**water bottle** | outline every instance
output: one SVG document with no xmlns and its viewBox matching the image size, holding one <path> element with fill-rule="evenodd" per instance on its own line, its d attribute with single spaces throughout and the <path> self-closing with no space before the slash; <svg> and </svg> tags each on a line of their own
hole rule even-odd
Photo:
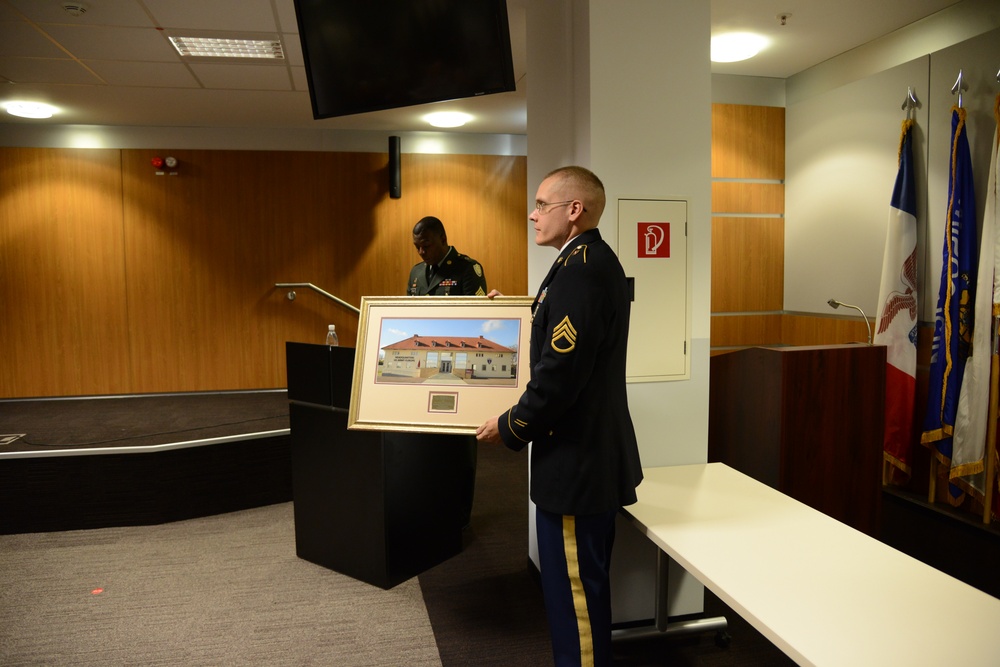
<svg viewBox="0 0 1000 667">
<path fill-rule="evenodd" d="M 336 332 L 334 324 L 330 324 L 328 328 L 326 339 L 326 345 L 331 346 L 339 346 L 339 341 L 338 336 Z"/>
</svg>

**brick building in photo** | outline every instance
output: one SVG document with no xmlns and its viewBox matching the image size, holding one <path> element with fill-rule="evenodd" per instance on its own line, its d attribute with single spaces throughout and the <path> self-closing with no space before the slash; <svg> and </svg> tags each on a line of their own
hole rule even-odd
<svg viewBox="0 0 1000 667">
<path fill-rule="evenodd" d="M 407 339 L 382 347 L 379 376 L 426 378 L 442 373 L 450 374 L 465 380 L 482 379 L 510 379 L 516 377 L 517 350 L 492 341 L 482 336 L 474 337 L 428 336 L 414 335 Z"/>
</svg>

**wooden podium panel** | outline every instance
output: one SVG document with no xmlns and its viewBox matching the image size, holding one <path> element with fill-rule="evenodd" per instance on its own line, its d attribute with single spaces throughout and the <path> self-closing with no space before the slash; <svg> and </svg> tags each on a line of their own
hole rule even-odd
<svg viewBox="0 0 1000 667">
<path fill-rule="evenodd" d="M 850 345 L 767 348 L 749 348 L 711 358 L 710 391 L 709 461 L 723 463 L 869 535 L 878 535 L 881 500 L 881 476 L 884 417 L 886 351 L 884 346 Z"/>
<path fill-rule="evenodd" d="M 296 553 L 301 558 L 382 588 L 390 588 L 461 552 L 462 514 L 459 501 L 464 481 L 468 443 L 467 436 L 348 430 L 345 399 L 349 399 L 354 349 L 287 342 L 292 468 Z"/>
</svg>

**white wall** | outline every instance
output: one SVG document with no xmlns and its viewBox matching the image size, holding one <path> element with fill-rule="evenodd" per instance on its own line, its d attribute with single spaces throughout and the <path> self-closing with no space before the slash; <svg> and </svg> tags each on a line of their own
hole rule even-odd
<svg viewBox="0 0 1000 667">
<path fill-rule="evenodd" d="M 789 83 L 786 122 L 785 311 L 832 314 L 826 302 L 830 297 L 860 306 L 871 317 L 875 316 L 889 203 L 895 177 L 900 124 L 905 114 L 900 108 L 909 86 L 922 103 L 916 115 L 915 143 L 918 201 L 919 282 L 921 295 L 920 321 L 933 321 L 941 268 L 941 250 L 944 238 L 950 141 L 950 108 L 958 99 L 949 92 L 961 68 L 971 88 L 963 95 L 977 191 L 983 192 L 989 164 L 988 155 L 996 125 L 991 109 L 1000 87 L 995 78 L 1000 64 L 1000 29 L 969 38 L 967 29 L 948 31 L 945 26 L 926 24 L 923 30 L 908 33 L 914 39 L 950 34 L 962 35 L 962 42 L 842 84 L 856 64 L 853 52 L 842 57 L 844 69 L 837 69 L 835 59 Z M 1000 25 L 1000 12 L 995 9 L 981 17 L 980 29 Z M 886 40 L 893 52 L 912 53 L 920 46 L 901 48 L 898 34 Z M 984 201 L 978 201 L 977 218 L 980 224 Z M 877 44 L 866 48 L 874 53 Z"/>
<path fill-rule="evenodd" d="M 692 346 L 690 381 L 629 384 L 629 401 L 644 467 L 704 462 L 707 456 L 710 305 L 711 79 L 709 58 L 710 8 L 703 0 L 562 0 L 528 5 L 527 38 L 530 79 L 528 86 L 528 192 L 530 202 L 543 175 L 555 167 L 576 163 L 592 168 L 605 184 L 608 201 L 600 226 L 602 237 L 618 250 L 617 198 L 683 196 L 690 200 L 688 249 Z M 650 572 L 624 571 L 618 564 L 655 567 L 655 550 L 647 539 L 632 540 L 634 531 L 621 530 L 616 546 L 613 579 L 616 622 L 651 619 L 654 593 Z M 702 608 L 702 588 L 693 579 L 677 576 L 671 613 L 694 613 Z M 557 254 L 551 248 L 536 248 L 529 238 L 529 291 L 537 288 Z"/>
<path fill-rule="evenodd" d="M 897 151 L 904 112 L 899 108 L 910 85 L 919 97 L 926 97 L 928 61 L 926 57 L 789 105 L 786 111 L 786 179 L 784 308 L 791 311 L 833 313 L 826 301 L 832 298 L 861 307 L 869 316 L 873 316 L 879 289 L 889 201 L 897 171 Z M 915 156 L 918 172 L 922 170 L 927 122 L 926 105 L 917 115 Z M 918 221 L 924 221 L 924 185 L 919 183 Z M 857 316 L 855 311 L 837 313 Z"/>
<path fill-rule="evenodd" d="M 778 107 L 784 107 L 786 103 L 785 88 L 785 80 L 776 78 L 713 74 L 711 90 L 713 104 L 727 104 Z"/>
</svg>

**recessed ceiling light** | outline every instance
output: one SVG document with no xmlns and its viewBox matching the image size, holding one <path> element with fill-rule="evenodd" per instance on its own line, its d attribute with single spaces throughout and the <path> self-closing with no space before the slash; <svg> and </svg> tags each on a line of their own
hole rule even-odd
<svg viewBox="0 0 1000 667">
<path fill-rule="evenodd" d="M 42 103 L 22 101 L 14 101 L 2 104 L 9 114 L 25 118 L 40 119 L 50 118 L 59 110 L 55 107 Z"/>
<path fill-rule="evenodd" d="M 424 116 L 423 119 L 434 127 L 449 128 L 462 126 L 472 119 L 471 115 L 460 112 L 434 112 Z"/>
<path fill-rule="evenodd" d="M 217 38 L 187 37 L 176 37 L 170 36 L 170 41 L 181 56 L 194 57 L 253 58 L 278 59 L 284 59 L 283 49 L 280 40 L 231 39 Z"/>
<path fill-rule="evenodd" d="M 726 33 L 711 38 L 711 61 L 721 63 L 743 61 L 756 55 L 770 42 L 764 37 L 754 33 Z"/>
</svg>

